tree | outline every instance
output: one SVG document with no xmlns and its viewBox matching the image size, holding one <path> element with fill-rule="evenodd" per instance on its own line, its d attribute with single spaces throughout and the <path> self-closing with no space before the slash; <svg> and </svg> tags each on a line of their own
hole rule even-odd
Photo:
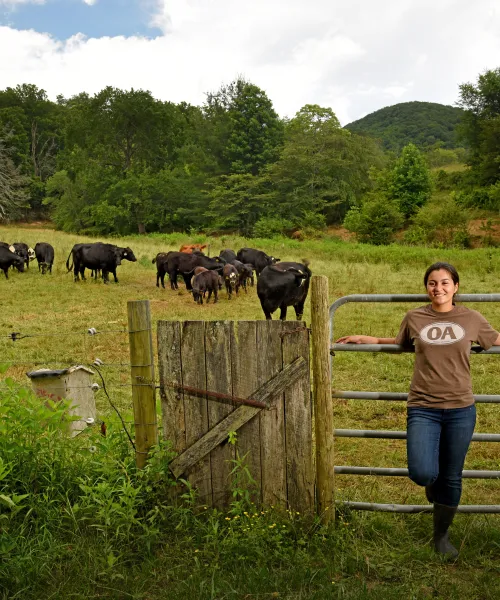
<svg viewBox="0 0 500 600">
<path fill-rule="evenodd" d="M 285 143 L 279 160 L 268 168 L 266 175 L 269 180 L 267 195 L 272 214 L 291 219 L 296 226 L 301 226 L 304 213 L 314 213 L 324 215 L 328 223 L 341 222 L 348 209 L 358 197 L 371 188 L 368 172 L 371 165 L 381 166 L 383 162 L 382 153 L 373 141 L 351 133 L 341 128 L 338 119 L 331 108 L 324 108 L 317 105 L 305 105 L 286 126 Z"/>
<path fill-rule="evenodd" d="M 344 226 L 350 231 L 355 233 L 359 241 L 376 245 L 384 245 L 388 244 L 393 240 L 395 232 L 403 226 L 403 217 L 399 210 L 396 202 L 387 199 L 383 194 L 371 193 L 366 196 L 360 206 L 354 207 L 348 212 L 344 220 Z"/>
<path fill-rule="evenodd" d="M 429 169 L 423 156 L 415 145 L 411 143 L 404 147 L 401 156 L 397 159 L 393 169 L 389 176 L 387 194 L 389 198 L 396 201 L 402 214 L 407 218 L 411 217 L 420 207 L 424 205 L 431 195 L 432 185 Z"/>
<path fill-rule="evenodd" d="M 0 221 L 5 221 L 17 218 L 21 216 L 22 210 L 28 206 L 28 192 L 27 185 L 30 181 L 20 173 L 19 167 L 16 167 L 10 156 L 3 140 L 0 139 Z"/>
<path fill-rule="evenodd" d="M 212 150 L 217 158 L 221 174 L 240 173 L 258 174 L 263 167 L 277 160 L 283 141 L 283 124 L 274 110 L 271 101 L 259 87 L 240 77 L 228 85 L 224 85 L 215 93 L 207 94 L 204 110 L 210 130 Z"/>
<path fill-rule="evenodd" d="M 500 156 L 500 68 L 489 70 L 478 76 L 477 84 L 467 83 L 460 85 L 460 95 L 458 104 L 466 110 L 460 130 L 462 136 L 471 149 L 469 162 L 478 183 L 482 185 L 491 185 L 500 180 L 500 170 L 499 166 Z"/>
</svg>

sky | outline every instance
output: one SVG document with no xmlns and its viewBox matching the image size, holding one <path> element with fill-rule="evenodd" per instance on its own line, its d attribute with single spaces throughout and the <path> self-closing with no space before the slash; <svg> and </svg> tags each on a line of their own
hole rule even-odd
<svg viewBox="0 0 500 600">
<path fill-rule="evenodd" d="M 332 108 L 343 125 L 388 105 L 415 100 L 455 105 L 461 83 L 476 81 L 480 73 L 500 66 L 500 0 L 297 0 L 0 0 L 0 89 L 30 82 L 45 90 L 52 100 L 59 94 L 68 97 L 84 91 L 93 95 L 108 85 L 123 89 L 148 89 L 157 99 L 201 105 L 207 94 L 241 76 L 265 90 L 279 115 L 291 117 L 306 103 Z"/>
</svg>

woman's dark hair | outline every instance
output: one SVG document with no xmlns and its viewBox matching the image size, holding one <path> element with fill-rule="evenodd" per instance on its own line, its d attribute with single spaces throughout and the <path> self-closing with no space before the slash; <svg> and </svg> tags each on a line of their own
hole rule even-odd
<svg viewBox="0 0 500 600">
<path fill-rule="evenodd" d="M 444 269 L 450 274 L 454 284 L 459 284 L 459 275 L 455 267 L 448 263 L 442 262 L 436 262 L 429 267 L 426 271 L 424 277 L 424 286 L 427 286 L 428 279 L 430 275 L 433 271 Z"/>
</svg>

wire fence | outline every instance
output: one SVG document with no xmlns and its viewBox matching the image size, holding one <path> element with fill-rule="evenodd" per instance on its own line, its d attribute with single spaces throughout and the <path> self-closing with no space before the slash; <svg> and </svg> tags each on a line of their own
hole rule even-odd
<svg viewBox="0 0 500 600">
<path fill-rule="evenodd" d="M 131 381 L 131 369 L 151 365 L 134 364 L 124 359 L 125 352 L 129 355 L 129 345 L 128 334 L 150 331 L 150 329 L 131 330 L 127 328 L 113 329 L 89 327 L 83 330 L 33 331 L 0 331 L 0 364 L 7 367 L 3 381 L 0 379 L 0 393 L 31 388 L 31 381 L 22 381 L 19 368 L 44 368 L 39 370 L 53 370 L 55 375 L 65 375 L 64 372 L 76 366 L 88 367 L 99 381 L 93 382 L 87 385 L 78 385 L 66 380 L 64 384 L 65 393 L 77 392 L 87 389 L 92 392 L 97 401 L 100 417 L 96 422 L 103 423 L 110 413 L 106 410 L 106 405 L 112 409 L 121 423 L 122 433 L 126 435 L 132 447 L 136 451 L 134 440 L 130 431 L 133 427 L 145 425 L 138 422 L 132 417 L 128 417 L 132 409 L 132 387 L 152 387 L 159 388 L 159 382 Z M 115 335 L 127 336 L 121 341 L 104 344 L 100 341 L 96 343 L 97 338 Z M 82 338 L 82 343 L 61 345 L 59 341 L 78 338 Z M 41 349 L 38 342 L 47 338 L 47 342 Z M 46 352 L 50 355 L 47 359 L 40 355 Z M 62 349 L 64 356 L 56 356 Z M 82 419 L 88 423 L 90 419 Z"/>
</svg>

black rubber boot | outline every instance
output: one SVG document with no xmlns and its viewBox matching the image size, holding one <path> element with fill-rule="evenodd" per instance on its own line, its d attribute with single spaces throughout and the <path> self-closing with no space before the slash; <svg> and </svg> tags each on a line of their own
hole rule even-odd
<svg viewBox="0 0 500 600">
<path fill-rule="evenodd" d="M 434 511 L 433 515 L 434 529 L 434 537 L 433 539 L 436 552 L 450 558 L 456 558 L 458 555 L 458 551 L 450 542 L 448 536 L 448 530 L 453 520 L 457 510 L 457 507 L 451 507 L 436 503 L 434 503 Z"/>
</svg>

